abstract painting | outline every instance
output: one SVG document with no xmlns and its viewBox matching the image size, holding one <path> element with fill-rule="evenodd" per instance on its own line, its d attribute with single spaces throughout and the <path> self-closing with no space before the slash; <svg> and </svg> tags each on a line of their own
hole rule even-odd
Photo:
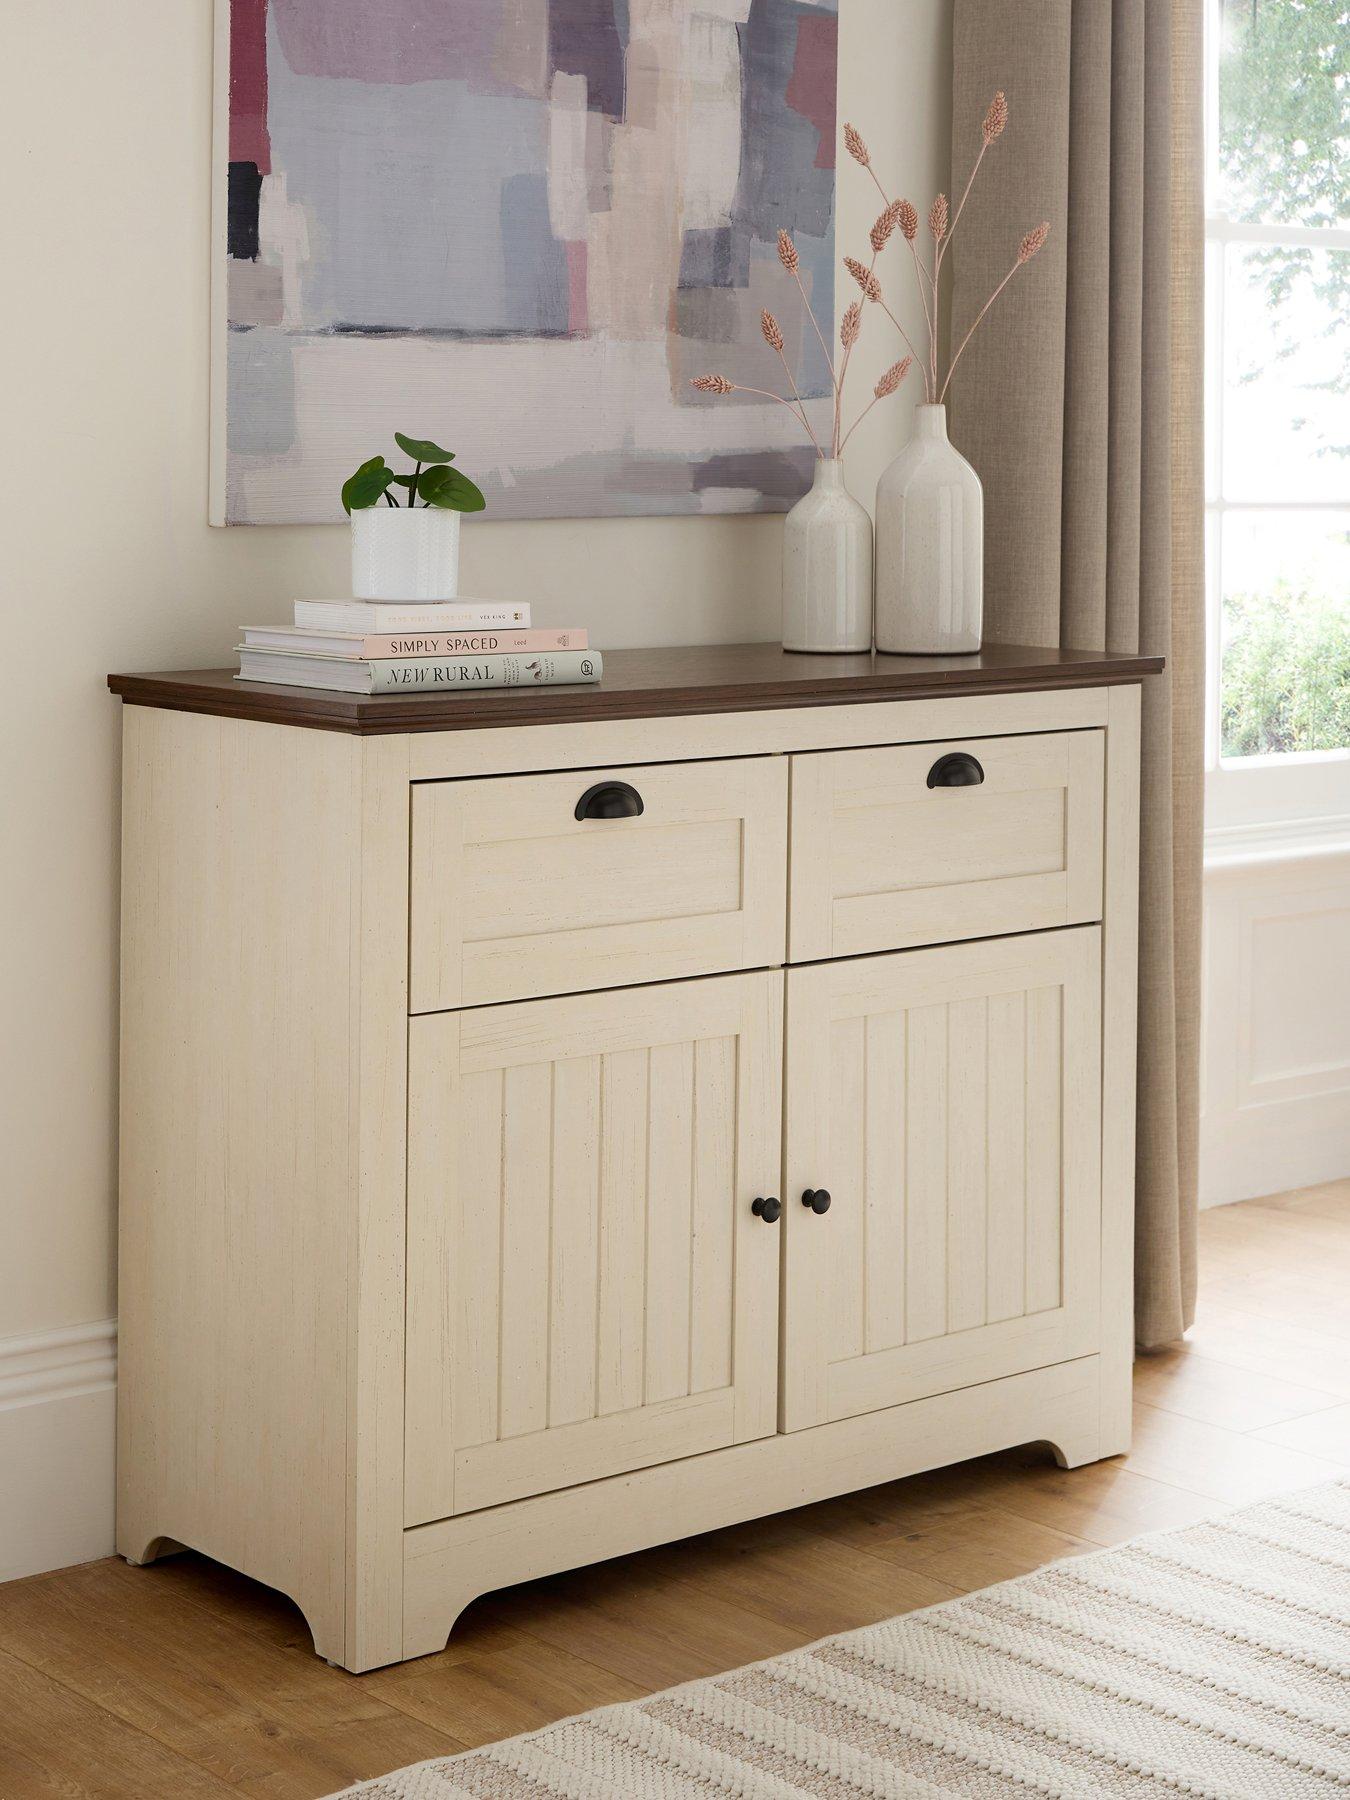
<svg viewBox="0 0 1350 1800">
<path fill-rule="evenodd" d="M 740 393 L 730 402 L 691 389 L 692 376 L 723 371 L 741 385 L 785 392 L 789 376 L 758 330 L 761 308 L 773 309 L 787 334 L 786 360 L 815 425 L 829 414 L 826 360 L 776 256 L 778 229 L 794 233 L 804 285 L 828 339 L 833 312 L 837 0 L 218 0 L 217 243 L 211 516 L 234 525 L 338 520 L 340 482 L 399 426 L 448 440 L 488 496 L 488 518 L 784 511 L 810 486 L 810 445 L 784 406 Z"/>
</svg>

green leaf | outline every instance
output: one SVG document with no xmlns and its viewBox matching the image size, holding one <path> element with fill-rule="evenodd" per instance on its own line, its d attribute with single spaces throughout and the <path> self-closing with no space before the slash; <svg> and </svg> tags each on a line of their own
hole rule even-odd
<svg viewBox="0 0 1350 1800">
<path fill-rule="evenodd" d="M 393 472 L 386 467 L 383 456 L 377 456 L 362 464 L 354 474 L 342 485 L 341 496 L 344 509 L 349 515 L 354 509 L 363 509 L 376 505 L 394 479 Z"/>
<path fill-rule="evenodd" d="M 392 479 L 393 483 L 405 488 L 411 491 L 414 487 L 416 478 L 412 475 L 404 474 L 393 474 Z"/>
<path fill-rule="evenodd" d="M 394 435 L 395 441 L 402 450 L 415 461 L 435 465 L 441 465 L 454 461 L 454 453 L 443 450 L 429 439 L 415 439 L 396 431 Z"/>
<path fill-rule="evenodd" d="M 419 492 L 422 498 L 433 506 L 464 512 L 477 512 L 486 509 L 486 500 L 479 488 L 462 472 L 443 465 L 438 465 L 423 471 L 419 481 Z"/>
</svg>

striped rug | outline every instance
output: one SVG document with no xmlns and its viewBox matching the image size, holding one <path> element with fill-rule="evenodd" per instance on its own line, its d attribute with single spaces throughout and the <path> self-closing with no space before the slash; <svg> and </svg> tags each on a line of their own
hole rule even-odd
<svg viewBox="0 0 1350 1800">
<path fill-rule="evenodd" d="M 723 1795 L 785 1800 L 792 1797 L 1059 1796 L 1093 1800 L 1182 1794 L 1224 1800 L 1303 1800 L 1350 1791 L 1350 1485 L 1347 1481 L 1261 1503 L 1218 1520 L 1043 1568 L 1034 1574 L 711 1679 L 560 1722 L 528 1736 L 401 1771 L 347 1791 L 381 1800 L 700 1800 Z"/>
</svg>

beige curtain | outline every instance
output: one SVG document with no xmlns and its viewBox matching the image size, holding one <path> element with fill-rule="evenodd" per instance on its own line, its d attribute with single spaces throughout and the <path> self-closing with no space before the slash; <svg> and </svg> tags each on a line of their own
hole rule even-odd
<svg viewBox="0 0 1350 1800">
<path fill-rule="evenodd" d="M 1022 233 L 1044 218 L 1052 223 L 1048 247 L 1015 279 L 966 352 L 950 394 L 952 436 L 984 480 L 986 500 L 986 635 L 994 640 L 1164 654 L 1168 674 L 1145 684 L 1141 866 L 1141 939 L 1135 1322 L 1141 1346 L 1176 1339 L 1193 1318 L 1195 1260 L 1204 623 L 1203 617 L 1201 0 L 954 0 L 953 187 L 959 197 L 979 143 L 980 124 L 994 91 L 1006 91 L 1011 122 L 987 157 L 952 248 L 952 329 L 956 342 L 1013 259 Z"/>
</svg>

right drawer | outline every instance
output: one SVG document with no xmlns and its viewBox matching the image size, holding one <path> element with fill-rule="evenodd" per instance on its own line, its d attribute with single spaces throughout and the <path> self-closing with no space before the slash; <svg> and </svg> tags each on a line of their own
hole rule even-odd
<svg viewBox="0 0 1350 1800">
<path fill-rule="evenodd" d="M 1104 736 L 1100 729 L 807 754 L 792 757 L 789 957 L 798 962 L 1097 921 L 1101 918 Z"/>
</svg>

